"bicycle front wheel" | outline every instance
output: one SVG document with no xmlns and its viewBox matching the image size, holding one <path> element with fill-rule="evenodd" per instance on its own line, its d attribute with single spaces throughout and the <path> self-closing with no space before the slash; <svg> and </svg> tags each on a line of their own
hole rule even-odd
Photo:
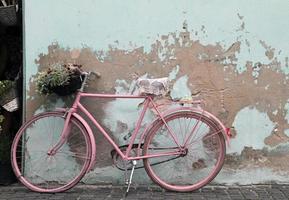
<svg viewBox="0 0 289 200">
<path fill-rule="evenodd" d="M 90 163 L 92 152 L 90 139 L 86 130 L 82 124 L 76 118 L 72 116 L 68 127 L 69 132 L 68 136 L 58 150 L 52 154 L 47 152 L 59 142 L 65 120 L 64 113 L 55 111 L 56 112 L 48 112 L 37 115 L 23 125 L 17 133 L 13 142 L 11 154 L 12 158 L 12 166 L 16 176 L 25 186 L 34 191 L 39 192 L 45 192 L 50 193 L 61 192 L 71 188 L 82 178 L 87 170 Z"/>
<path fill-rule="evenodd" d="M 148 175 L 156 183 L 168 190 L 183 192 L 193 191 L 200 188 L 210 182 L 218 173 L 220 171 L 224 161 L 225 153 L 225 142 L 222 130 L 215 121 L 203 114 L 189 110 L 182 110 L 165 116 L 165 120 L 171 131 L 175 135 L 175 140 L 173 138 L 162 120 L 158 120 L 148 132 L 148 134 L 144 144 L 144 155 L 169 154 L 169 155 L 144 159 L 144 165 Z M 183 152 L 177 155 L 173 155 L 167 152 Z"/>
</svg>

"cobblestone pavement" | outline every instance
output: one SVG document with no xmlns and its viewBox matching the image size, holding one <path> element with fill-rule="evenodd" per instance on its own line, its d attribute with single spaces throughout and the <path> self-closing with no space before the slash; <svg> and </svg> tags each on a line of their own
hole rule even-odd
<svg viewBox="0 0 289 200">
<path fill-rule="evenodd" d="M 11 186 L 0 186 L 0 200 L 9 200 L 13 199 L 18 200 L 40 200 L 45 199 L 58 200 L 62 199 L 77 200 L 116 200 L 125 199 L 130 200 L 141 199 L 164 200 L 176 200 L 174 199 L 183 200 L 239 200 L 248 199 L 253 200 L 257 199 L 266 200 L 272 199 L 276 200 L 289 199 L 289 185 L 261 185 L 239 186 L 207 186 L 197 191 L 188 193 L 178 193 L 165 191 L 157 186 L 145 187 L 144 186 L 132 187 L 127 197 L 124 197 L 125 190 L 126 188 L 122 186 L 114 186 L 108 185 L 102 186 L 80 185 L 70 190 L 63 193 L 51 194 L 43 194 L 32 192 L 20 185 L 16 184 Z"/>
</svg>

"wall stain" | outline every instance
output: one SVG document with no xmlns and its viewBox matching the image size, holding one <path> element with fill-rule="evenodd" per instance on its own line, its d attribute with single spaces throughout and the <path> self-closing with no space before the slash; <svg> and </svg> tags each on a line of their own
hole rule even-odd
<svg viewBox="0 0 289 200">
<path fill-rule="evenodd" d="M 266 51 L 265 52 L 266 57 L 270 60 L 272 60 L 274 58 L 275 48 L 270 47 L 272 46 L 267 45 L 265 41 L 259 40 L 261 41 L 259 41 L 261 45 L 265 48 Z"/>
<path fill-rule="evenodd" d="M 193 98 L 205 100 L 204 108 L 219 117 L 227 127 L 231 127 L 238 112 L 248 106 L 254 106 L 261 112 L 266 112 L 271 121 L 277 124 L 271 135 L 264 140 L 264 144 L 273 149 L 288 142 L 289 138 L 284 132 L 289 126 L 285 118 L 287 112 L 284 108 L 289 98 L 289 93 L 288 89 L 289 83 L 288 77 L 281 72 L 280 62 L 274 58 L 275 49 L 267 45 L 264 40 L 259 42 L 266 49 L 265 55 L 270 59 L 270 64 L 247 62 L 245 72 L 238 73 L 236 66 L 238 61 L 236 54 L 240 51 L 241 41 L 236 41 L 229 48 L 225 49 L 218 43 L 214 44 L 204 45 L 193 37 L 198 32 L 189 32 L 185 22 L 179 35 L 172 33 L 162 36 L 151 45 L 151 51 L 146 53 L 142 47 L 128 51 L 111 46 L 108 52 L 95 51 L 91 48 L 85 47 L 78 49 L 63 48 L 60 44 L 54 43 L 49 46 L 47 54 L 42 54 L 35 60 L 39 71 L 55 64 L 70 62 L 83 65 L 83 69 L 87 71 L 95 71 L 101 73 L 101 78 L 90 82 L 89 91 L 108 93 L 114 93 L 116 79 L 125 80 L 129 83 L 133 81 L 133 74 L 143 75 L 147 73 L 149 77 L 161 77 L 168 76 L 179 65 L 179 69 L 175 79 L 188 75 L 188 84 Z M 269 167 L 276 170 L 284 170 L 289 172 L 289 167 L 287 167 L 288 155 L 280 153 L 272 154 L 270 149 L 256 150 L 246 146 L 240 155 L 228 155 L 226 162 L 226 167 L 234 169 L 249 166 Z M 27 100 L 27 117 L 31 116 L 40 106 L 45 104 L 47 108 L 56 101 L 58 97 L 52 95 L 50 98 L 42 97 L 35 93 L 34 76 L 31 76 Z M 97 133 L 97 146 L 103 154 L 98 155 L 98 167 L 111 165 L 110 161 L 105 160 L 111 148 Z M 106 101 L 100 99 L 100 104 L 84 101 L 90 108 L 95 116 L 103 116 Z M 121 132 L 128 127 L 120 121 L 118 128 Z M 62 100 L 68 104 L 71 103 L 71 97 L 67 97 Z M 240 134 L 233 129 L 234 135 Z M 251 46 L 246 39 L 246 46 Z M 241 23 L 242 31 L 245 25 Z M 203 26 L 201 32 L 206 31 Z M 238 15 L 241 21 L 243 16 Z"/>
</svg>

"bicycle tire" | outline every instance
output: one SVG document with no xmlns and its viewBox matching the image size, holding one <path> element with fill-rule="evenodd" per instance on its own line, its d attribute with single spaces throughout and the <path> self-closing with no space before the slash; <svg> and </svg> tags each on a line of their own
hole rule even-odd
<svg viewBox="0 0 289 200">
<path fill-rule="evenodd" d="M 164 118 L 168 125 L 175 134 L 180 146 L 183 146 L 188 136 L 186 133 L 181 133 L 182 131 L 191 133 L 195 130 L 183 155 L 175 155 L 150 158 L 143 159 L 145 169 L 148 175 L 155 183 L 168 190 L 180 192 L 190 192 L 198 189 L 209 183 L 220 171 L 224 162 L 226 148 L 225 141 L 221 128 L 216 121 L 207 116 L 203 113 L 196 112 L 191 110 L 182 110 L 166 115 Z M 145 140 L 143 154 L 146 155 L 157 153 L 164 153 L 170 151 L 175 151 L 179 148 L 169 134 L 169 132 L 165 126 L 164 122 L 161 119 L 156 121 L 147 133 L 147 136 Z M 184 122 L 181 125 L 177 123 Z M 190 129 L 191 131 L 186 131 Z"/>
<path fill-rule="evenodd" d="M 70 133 L 61 148 L 53 155 L 48 155 L 47 153 L 51 147 L 55 145 L 58 141 L 65 121 L 64 112 L 58 111 L 46 112 L 35 116 L 24 124 L 22 126 L 19 130 L 14 139 L 11 150 L 11 157 L 12 167 L 16 176 L 26 187 L 35 192 L 50 193 L 62 192 L 67 190 L 76 185 L 85 174 L 89 166 L 92 154 L 91 142 L 88 134 L 85 128 L 81 122 L 71 115 L 70 124 L 69 122 Z"/>
</svg>

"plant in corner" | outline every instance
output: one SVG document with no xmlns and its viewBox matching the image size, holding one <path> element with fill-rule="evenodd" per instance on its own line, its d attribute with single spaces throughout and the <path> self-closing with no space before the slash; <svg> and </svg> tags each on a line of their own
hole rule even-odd
<svg viewBox="0 0 289 200">
<path fill-rule="evenodd" d="M 4 117 L 1 113 L 0 115 L 0 133 L 1 135 L 2 128 L 2 124 L 5 118 Z"/>
<path fill-rule="evenodd" d="M 63 65 L 56 65 L 38 73 L 36 77 L 36 83 L 37 91 L 41 94 L 45 95 L 53 93 L 55 93 L 61 96 L 63 96 L 74 93 L 76 90 L 80 88 L 81 84 L 81 65 L 71 64 L 67 64 Z"/>
<path fill-rule="evenodd" d="M 8 125 L 10 125 L 6 123 L 7 121 L 3 114 L 0 111 L 0 185 L 7 185 L 14 182 L 15 181 L 15 177 L 11 167 L 10 160 L 10 150 L 12 142 L 12 140 L 9 128 Z"/>
<path fill-rule="evenodd" d="M 0 82 L 0 105 L 3 106 L 4 109 L 10 112 L 12 112 L 18 109 L 19 105 L 19 100 L 17 94 L 16 86 L 16 82 L 15 81 L 7 80 L 3 80 L 1 81 Z"/>
<path fill-rule="evenodd" d="M 0 83 L 0 96 L 4 95 L 7 91 L 13 87 L 14 82 L 9 80 L 1 80 Z"/>
</svg>

